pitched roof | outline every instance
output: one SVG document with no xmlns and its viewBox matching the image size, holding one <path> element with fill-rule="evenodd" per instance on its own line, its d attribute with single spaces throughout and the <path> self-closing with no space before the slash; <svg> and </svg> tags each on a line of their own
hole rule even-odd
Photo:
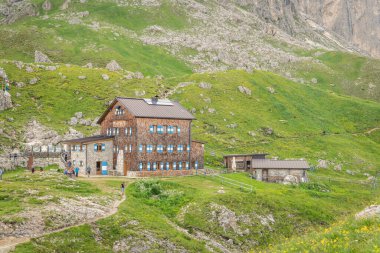
<svg viewBox="0 0 380 253">
<path fill-rule="evenodd" d="M 85 143 L 96 142 L 102 140 L 112 139 L 115 137 L 113 136 L 98 135 L 96 136 L 92 136 L 83 138 L 73 139 L 69 140 L 61 141 L 61 143 Z"/>
<path fill-rule="evenodd" d="M 181 119 L 192 120 L 196 118 L 177 102 L 172 101 L 168 100 L 159 99 L 156 103 L 152 103 L 151 99 L 135 98 L 129 98 L 117 97 L 99 119 L 98 122 L 99 125 L 108 113 L 110 109 L 115 103 L 119 101 L 128 111 L 136 117 L 141 118 L 154 118 L 177 119 Z"/>
<path fill-rule="evenodd" d="M 307 169 L 310 167 L 306 160 L 280 160 L 260 159 L 254 159 L 253 158 L 251 167 L 257 169 Z"/>
</svg>

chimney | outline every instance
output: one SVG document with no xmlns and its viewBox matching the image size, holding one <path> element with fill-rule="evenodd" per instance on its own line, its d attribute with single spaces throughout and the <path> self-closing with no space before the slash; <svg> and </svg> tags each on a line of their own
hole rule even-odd
<svg viewBox="0 0 380 253">
<path fill-rule="evenodd" d="M 152 104 L 157 104 L 158 102 L 158 98 L 159 98 L 157 95 L 151 98 Z"/>
</svg>

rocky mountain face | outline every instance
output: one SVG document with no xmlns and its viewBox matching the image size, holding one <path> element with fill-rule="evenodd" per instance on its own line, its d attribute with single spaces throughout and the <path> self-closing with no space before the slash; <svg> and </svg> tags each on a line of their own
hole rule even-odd
<svg viewBox="0 0 380 253">
<path fill-rule="evenodd" d="M 336 36 L 339 42 L 347 41 L 363 52 L 374 57 L 380 57 L 380 0 L 355 1 L 349 0 L 261 0 L 257 1 L 247 0 L 240 0 L 236 3 L 261 17 L 265 21 L 274 24 L 292 36 L 296 36 L 303 33 L 310 27 L 315 31 L 320 32 L 327 37 L 331 37 L 331 33 Z"/>
</svg>

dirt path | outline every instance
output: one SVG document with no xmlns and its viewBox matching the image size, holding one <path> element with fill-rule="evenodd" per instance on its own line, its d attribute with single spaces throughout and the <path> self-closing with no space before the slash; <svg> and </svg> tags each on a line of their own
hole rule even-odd
<svg viewBox="0 0 380 253">
<path fill-rule="evenodd" d="M 53 233 L 60 232 L 70 228 L 80 226 L 86 224 L 90 224 L 102 219 L 106 218 L 116 213 L 118 210 L 119 205 L 125 200 L 125 194 L 122 199 L 114 202 L 114 203 L 111 209 L 106 214 L 87 221 L 59 229 L 43 233 L 35 237 L 22 237 L 18 238 L 14 237 L 10 237 L 0 240 L 0 253 L 7 253 L 14 249 L 17 245 L 28 241 L 33 238 L 37 238 L 43 236 Z"/>
</svg>

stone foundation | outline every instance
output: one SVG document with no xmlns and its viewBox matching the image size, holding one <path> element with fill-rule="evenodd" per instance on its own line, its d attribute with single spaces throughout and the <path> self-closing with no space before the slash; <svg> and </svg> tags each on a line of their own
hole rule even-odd
<svg viewBox="0 0 380 253">
<path fill-rule="evenodd" d="M 180 176 L 199 175 L 201 175 L 205 173 L 205 169 L 201 169 L 195 170 L 196 169 L 191 169 L 189 170 L 167 170 L 145 171 L 128 171 L 127 173 L 127 177 L 163 177 Z"/>
</svg>

